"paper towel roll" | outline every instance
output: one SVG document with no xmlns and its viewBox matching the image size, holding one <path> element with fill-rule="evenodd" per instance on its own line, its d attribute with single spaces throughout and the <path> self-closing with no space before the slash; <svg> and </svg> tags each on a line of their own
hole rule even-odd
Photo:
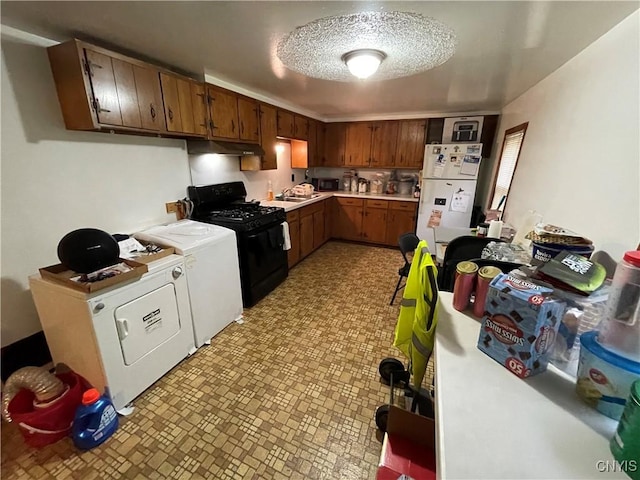
<svg viewBox="0 0 640 480">
<path fill-rule="evenodd" d="M 503 222 L 498 220 L 492 220 L 489 225 L 488 234 L 487 232 L 487 237 L 496 238 L 500 238 L 503 225 Z"/>
</svg>

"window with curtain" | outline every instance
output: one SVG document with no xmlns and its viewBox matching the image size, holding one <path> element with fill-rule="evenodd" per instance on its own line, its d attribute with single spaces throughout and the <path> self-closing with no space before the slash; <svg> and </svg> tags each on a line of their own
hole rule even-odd
<svg viewBox="0 0 640 480">
<path fill-rule="evenodd" d="M 503 209 L 506 198 L 508 194 L 526 132 L 528 123 L 525 123 L 507 130 L 504 138 L 496 176 L 494 181 L 492 199 L 490 205 L 490 209 Z"/>
</svg>

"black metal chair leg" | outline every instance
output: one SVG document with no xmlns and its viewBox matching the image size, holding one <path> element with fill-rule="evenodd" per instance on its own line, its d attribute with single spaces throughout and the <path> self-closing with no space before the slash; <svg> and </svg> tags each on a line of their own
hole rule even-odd
<svg viewBox="0 0 640 480">
<path fill-rule="evenodd" d="M 399 279 L 397 285 L 391 300 L 390 305 L 393 305 L 395 298 L 397 294 L 401 287 L 400 288 L 400 284 L 403 278 L 400 274 Z"/>
</svg>

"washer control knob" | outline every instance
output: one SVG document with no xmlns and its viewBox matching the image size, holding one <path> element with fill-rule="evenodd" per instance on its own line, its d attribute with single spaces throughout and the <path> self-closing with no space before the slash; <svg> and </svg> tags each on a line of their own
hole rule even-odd
<svg viewBox="0 0 640 480">
<path fill-rule="evenodd" d="M 178 266 L 179 267 L 175 267 L 172 272 L 172 275 L 174 279 L 178 279 L 183 274 L 183 270 L 182 267 Z"/>
<path fill-rule="evenodd" d="M 96 313 L 104 309 L 105 308 L 105 304 L 101 302 L 99 303 L 97 303 L 94 307 L 94 312 Z"/>
</svg>

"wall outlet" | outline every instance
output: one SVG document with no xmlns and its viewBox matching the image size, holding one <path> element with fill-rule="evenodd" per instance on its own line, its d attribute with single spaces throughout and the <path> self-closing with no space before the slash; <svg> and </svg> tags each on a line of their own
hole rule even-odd
<svg viewBox="0 0 640 480">
<path fill-rule="evenodd" d="M 179 211 L 180 207 L 180 206 L 179 202 L 169 202 L 167 203 L 166 204 L 166 212 L 169 213 L 175 213 Z"/>
</svg>

